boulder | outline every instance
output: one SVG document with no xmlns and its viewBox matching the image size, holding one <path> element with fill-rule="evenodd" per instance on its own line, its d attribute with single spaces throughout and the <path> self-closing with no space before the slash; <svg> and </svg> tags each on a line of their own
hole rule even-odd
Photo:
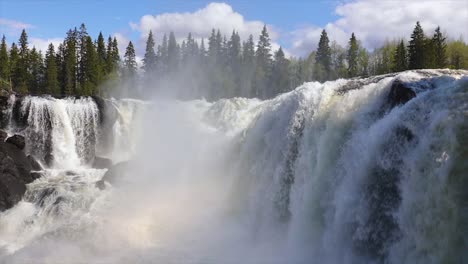
<svg viewBox="0 0 468 264">
<path fill-rule="evenodd" d="M 22 151 L 17 147 L 15 145 L 3 142 L 0 142 L 0 211 L 10 208 L 21 200 L 26 190 L 26 184 L 31 182 L 35 179 L 30 173 L 32 168 L 29 160 L 23 151 Z"/>
<path fill-rule="evenodd" d="M 101 190 L 105 188 L 105 182 L 107 182 L 111 184 L 115 184 L 116 183 L 124 176 L 127 171 L 129 165 L 129 161 L 125 161 L 116 164 L 110 167 L 106 173 L 104 175 L 102 179 L 96 182 L 96 188 L 97 186 Z"/>
<path fill-rule="evenodd" d="M 30 155 L 27 156 L 27 157 L 31 165 L 32 170 L 35 171 L 42 171 L 43 169 L 42 165 L 33 157 Z"/>
<path fill-rule="evenodd" d="M 109 159 L 95 156 L 92 166 L 93 168 L 100 169 L 107 169 L 111 167 L 112 165 L 112 161 Z"/>
<path fill-rule="evenodd" d="M 398 105 L 404 104 L 413 98 L 416 97 L 416 93 L 405 83 L 397 79 L 392 84 L 389 95 L 388 96 L 387 101 L 391 108 L 392 108 Z"/>
<path fill-rule="evenodd" d="M 0 130 L 0 142 L 4 142 L 8 136 L 7 132 L 6 132 L 2 130 Z"/>
<path fill-rule="evenodd" d="M 14 145 L 21 150 L 23 150 L 25 146 L 25 138 L 23 136 L 15 134 L 16 135 L 10 136 L 12 137 L 7 138 L 6 143 L 10 143 L 10 144 Z"/>
</svg>

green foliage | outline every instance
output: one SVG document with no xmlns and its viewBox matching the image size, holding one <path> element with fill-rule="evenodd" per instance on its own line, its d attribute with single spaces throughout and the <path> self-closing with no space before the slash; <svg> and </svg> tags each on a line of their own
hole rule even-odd
<svg viewBox="0 0 468 264">
<path fill-rule="evenodd" d="M 425 51 L 428 47 L 424 33 L 423 29 L 418 21 L 412 34 L 411 37 L 408 48 L 409 64 L 409 69 L 420 69 L 424 68 L 426 62 L 424 56 Z"/>
<path fill-rule="evenodd" d="M 6 81 L 9 81 L 10 79 L 10 63 L 6 41 L 5 37 L 3 34 L 2 41 L 0 47 L 0 78 Z"/>
<path fill-rule="evenodd" d="M 163 87 L 167 90 L 174 90 L 173 95 L 183 99 L 190 99 L 203 96 L 209 100 L 239 96 L 246 97 L 271 98 L 280 93 L 289 91 L 307 81 L 324 81 L 342 78 L 394 72 L 409 69 L 450 67 L 467 69 L 468 65 L 468 45 L 461 40 L 449 42 L 438 27 L 431 37 L 426 37 L 418 21 L 406 48 L 404 40 L 388 41 L 381 47 L 369 53 L 362 45 L 353 33 L 346 49 L 333 40 L 330 44 L 326 31 L 322 31 L 317 49 L 305 58 L 287 58 L 283 49 L 272 50 L 270 39 L 266 26 L 262 29 L 257 44 L 251 34 L 246 41 L 242 41 L 238 32 L 234 30 L 228 39 L 218 30 L 213 29 L 205 47 L 205 40 L 198 41 L 190 34 L 179 44 L 174 33 L 164 34 L 160 45 L 155 48 L 155 41 L 151 30 L 148 36 L 143 62 L 144 80 L 151 81 L 151 87 Z M 83 23 L 78 30 L 75 28 L 68 31 L 65 40 L 55 50 L 53 45 L 49 45 L 45 58 L 35 48 L 29 49 L 26 31 L 22 31 L 17 45 L 13 42 L 9 50 L 4 36 L 0 48 L 0 78 L 2 87 L 12 87 L 15 92 L 22 93 L 65 95 L 116 95 L 112 92 L 118 85 L 132 92 L 125 95 L 137 95 L 140 88 L 135 49 L 131 41 L 126 49 L 123 63 L 121 61 L 116 37 L 109 37 L 106 44 L 101 32 L 94 42 Z"/>
<path fill-rule="evenodd" d="M 447 46 L 446 42 L 446 38 L 441 32 L 440 27 L 437 27 L 434 34 L 432 39 L 432 43 L 434 51 L 434 66 L 437 68 L 445 68 L 447 65 L 447 61 L 446 50 Z"/>
<path fill-rule="evenodd" d="M 146 49 L 145 54 L 143 60 L 143 68 L 145 72 L 146 76 L 146 78 L 149 78 L 154 70 L 156 69 L 156 54 L 154 50 L 155 43 L 153 37 L 152 31 L 150 30 L 146 44 Z"/>
<path fill-rule="evenodd" d="M 348 75 L 349 77 L 353 77 L 357 76 L 358 72 L 358 57 L 359 47 L 355 36 L 353 32 L 352 35 L 349 41 L 348 48 L 347 58 L 348 62 Z"/>
<path fill-rule="evenodd" d="M 394 54 L 393 67 L 392 66 L 393 71 L 398 72 L 403 71 L 407 69 L 407 59 L 406 48 L 403 40 L 401 40 L 397 48 L 396 49 Z"/>
<path fill-rule="evenodd" d="M 46 94 L 51 94 L 56 96 L 60 95 L 59 83 L 57 63 L 57 59 L 55 53 L 54 44 L 50 43 L 47 50 L 45 60 L 45 81 L 44 88 L 43 92 Z"/>
<path fill-rule="evenodd" d="M 449 62 L 449 67 L 453 69 L 468 69 L 468 45 L 461 40 L 457 40 L 457 41 L 452 42 L 447 45 L 447 51 Z"/>
</svg>

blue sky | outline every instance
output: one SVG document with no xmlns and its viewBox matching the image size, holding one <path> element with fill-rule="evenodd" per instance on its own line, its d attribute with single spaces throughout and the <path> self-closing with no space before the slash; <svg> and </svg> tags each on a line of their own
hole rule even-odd
<svg viewBox="0 0 468 264">
<path fill-rule="evenodd" d="M 233 28 L 240 31 L 244 38 L 250 34 L 257 36 L 262 25 L 267 24 L 275 47 L 282 46 L 292 55 L 303 56 L 315 48 L 321 30 L 325 28 L 333 40 L 344 46 L 353 31 L 365 46 L 372 49 L 387 40 L 406 37 L 410 34 L 416 21 L 420 20 L 424 28 L 431 30 L 439 24 L 451 38 L 468 37 L 466 26 L 468 22 L 468 0 L 423 1 L 419 0 L 407 1 L 400 0 L 384 1 L 362 0 L 332 1 L 294 0 L 285 1 L 249 0 L 226 1 L 218 3 L 201 0 L 165 0 L 142 1 L 100 0 L 93 1 L 87 0 L 0 0 L 0 33 L 5 34 L 9 42 L 17 41 L 21 28 L 26 26 L 31 44 L 43 49 L 48 41 L 58 43 L 68 29 L 79 25 L 84 22 L 92 36 L 96 37 L 100 30 L 106 35 L 113 35 L 117 37 L 122 47 L 131 40 L 137 44 L 137 51 L 142 49 L 145 37 L 151 28 L 157 37 L 168 31 L 174 31 L 179 38 L 185 37 L 188 31 L 193 31 L 200 38 L 206 37 L 212 27 L 219 27 L 229 35 Z"/>
</svg>

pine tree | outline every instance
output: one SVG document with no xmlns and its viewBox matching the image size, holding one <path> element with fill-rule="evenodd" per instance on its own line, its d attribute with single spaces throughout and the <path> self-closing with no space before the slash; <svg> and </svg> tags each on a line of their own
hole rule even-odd
<svg viewBox="0 0 468 264">
<path fill-rule="evenodd" d="M 402 39 L 400 42 L 400 43 L 395 51 L 393 65 L 393 69 L 391 69 L 395 72 L 398 72 L 403 71 L 407 69 L 407 61 L 406 48 Z"/>
<path fill-rule="evenodd" d="M 18 55 L 19 55 L 18 61 L 16 67 L 16 76 L 18 82 L 16 86 L 16 91 L 23 94 L 27 94 L 29 91 L 28 87 L 28 83 L 30 79 L 30 75 L 28 71 L 29 67 L 29 56 L 28 41 L 28 37 L 25 30 L 23 28 L 19 41 L 19 51 Z"/>
<path fill-rule="evenodd" d="M 357 76 L 358 72 L 358 57 L 359 47 L 355 36 L 353 32 L 352 35 L 349 41 L 348 54 L 347 52 L 348 68 L 348 75 L 349 77 L 353 77 Z"/>
<path fill-rule="evenodd" d="M 77 95 L 82 93 L 78 90 L 77 83 L 77 67 L 76 46 L 77 42 L 76 38 L 77 34 L 76 29 L 74 30 L 70 30 L 67 32 L 67 36 L 65 40 L 64 47 L 65 47 L 64 54 L 64 80 L 63 95 Z"/>
<path fill-rule="evenodd" d="M 97 55 L 98 75 L 98 80 L 99 82 L 105 79 L 107 72 L 106 62 L 107 56 L 106 47 L 105 43 L 104 38 L 101 32 L 100 32 L 98 36 L 97 43 Z"/>
<path fill-rule="evenodd" d="M 57 75 L 58 85 L 58 89 L 55 94 L 56 95 L 65 95 L 66 78 L 65 61 L 65 53 L 66 55 L 65 47 L 63 43 L 60 43 L 57 49 L 57 52 L 55 57 L 56 59 Z M 50 91 L 50 92 L 54 94 L 54 91 Z"/>
<path fill-rule="evenodd" d="M 124 56 L 123 75 L 126 80 L 132 81 L 136 78 L 137 70 L 136 56 L 134 47 L 131 41 L 130 41 L 126 49 L 125 55 Z"/>
<path fill-rule="evenodd" d="M 434 35 L 432 39 L 432 43 L 434 48 L 435 58 L 435 67 L 438 68 L 445 68 L 447 65 L 447 61 L 446 48 L 447 46 L 445 40 L 446 42 L 446 37 L 441 33 L 440 28 L 441 27 L 437 27 L 435 31 Z"/>
<path fill-rule="evenodd" d="M 84 57 L 82 59 L 83 65 L 82 93 L 89 96 L 96 94 L 97 90 L 98 78 L 99 75 L 98 62 L 96 50 L 92 40 L 90 36 L 87 36 L 85 42 L 84 48 L 85 52 L 83 52 Z"/>
<path fill-rule="evenodd" d="M 408 49 L 409 65 L 409 69 L 420 69 L 424 68 L 425 59 L 424 56 L 425 44 L 426 42 L 424 33 L 419 21 L 416 24 L 415 28 L 411 36 L 411 39 L 409 43 Z"/>
<path fill-rule="evenodd" d="M 285 92 L 289 90 L 289 61 L 286 57 L 281 47 L 275 52 L 275 56 L 272 73 L 272 80 L 273 92 L 271 96 L 277 95 L 276 94 Z"/>
<path fill-rule="evenodd" d="M 44 93 L 49 94 L 55 95 L 56 96 L 60 95 L 59 81 L 58 76 L 57 59 L 55 53 L 54 45 L 51 42 L 48 47 L 48 49 L 46 53 L 45 64 L 46 64 L 45 69 L 46 67 L 45 74 L 45 78 Z"/>
<path fill-rule="evenodd" d="M 78 63 L 77 74 L 77 78 L 79 87 L 78 90 L 83 90 L 83 88 L 85 81 L 85 60 L 87 49 L 87 39 L 89 35 L 88 35 L 86 27 L 84 23 L 83 22 L 80 26 L 79 31 L 77 31 L 77 47 L 76 45 L 77 51 L 77 59 Z"/>
<path fill-rule="evenodd" d="M 8 82 L 10 81 L 10 63 L 6 41 L 5 35 L 3 35 L 2 40 L 0 47 L 0 79 L 3 79 L 3 81 Z"/>
<path fill-rule="evenodd" d="M 255 70 L 255 44 L 253 40 L 253 36 L 251 34 L 247 41 L 243 43 L 242 54 L 241 88 L 240 95 L 243 97 L 254 97 L 255 93 L 252 89 L 253 78 Z"/>
<path fill-rule="evenodd" d="M 325 81 L 329 79 L 329 77 L 331 70 L 331 52 L 329 44 L 329 40 L 327 34 L 325 30 L 323 30 L 321 34 L 315 59 L 316 59 L 316 68 L 315 66 L 316 72 L 316 79 L 320 81 Z"/>
<path fill-rule="evenodd" d="M 16 87 L 19 85 L 20 79 L 17 71 L 19 59 L 19 51 L 17 45 L 14 43 L 12 43 L 12 46 L 11 46 L 9 58 L 10 58 L 10 72 L 11 84 L 15 91 L 16 91 Z"/>
<path fill-rule="evenodd" d="M 271 67 L 272 63 L 271 54 L 271 47 L 269 35 L 267 31 L 266 25 L 264 25 L 257 45 L 256 56 L 256 71 L 254 87 L 255 87 L 255 96 L 261 98 L 266 98 L 270 96 L 272 92 L 267 91 L 271 74 Z"/>
<path fill-rule="evenodd" d="M 176 41 L 175 36 L 173 32 L 170 32 L 168 43 L 167 54 L 168 58 L 168 69 L 170 73 L 175 73 L 178 67 L 179 57 L 179 48 Z"/>
<path fill-rule="evenodd" d="M 151 76 L 156 68 L 156 55 L 154 49 L 155 43 L 153 37 L 152 31 L 150 30 L 146 44 L 146 51 L 143 60 L 143 68 L 145 72 L 145 77 L 148 78 Z"/>
<path fill-rule="evenodd" d="M 30 75 L 28 89 L 32 94 L 38 94 L 42 93 L 43 80 L 44 74 L 44 68 L 42 55 L 41 53 L 37 51 L 35 47 L 32 47 L 34 48 L 30 51 L 29 58 L 29 69 Z"/>
</svg>

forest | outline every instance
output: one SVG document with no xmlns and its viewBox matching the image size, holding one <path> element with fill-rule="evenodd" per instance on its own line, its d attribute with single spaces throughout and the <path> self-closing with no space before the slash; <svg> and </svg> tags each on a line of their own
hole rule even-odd
<svg viewBox="0 0 468 264">
<path fill-rule="evenodd" d="M 218 30 L 213 29 L 209 38 L 197 40 L 190 33 L 180 43 L 173 32 L 163 35 L 160 46 L 155 47 L 155 37 L 150 30 L 147 38 L 145 53 L 141 65 L 137 63 L 135 45 L 130 41 L 124 51 L 119 51 L 116 37 L 109 36 L 106 41 L 101 32 L 95 40 L 87 33 L 85 24 L 68 31 L 63 42 L 57 48 L 51 43 L 45 53 L 29 46 L 27 32 L 23 30 L 17 43 L 13 43 L 9 46 L 4 35 L 0 47 L 0 89 L 22 94 L 65 96 L 95 95 L 139 98 L 150 89 L 155 93 L 162 90 L 181 99 L 204 98 L 208 100 L 215 100 L 220 98 L 243 97 L 267 99 L 291 90 L 305 82 L 314 81 L 322 82 L 342 78 L 362 77 L 414 69 L 443 68 L 464 69 L 468 68 L 468 45 L 462 40 L 449 40 L 439 27 L 429 35 L 425 33 L 419 22 L 417 22 L 409 40 L 401 39 L 388 41 L 381 47 L 370 51 L 363 47 L 356 35 L 352 34 L 346 47 L 340 46 L 336 41 L 330 40 L 325 29 L 321 34 L 317 49 L 305 58 L 287 57 L 281 47 L 277 50 L 273 50 L 266 26 L 262 30 L 256 44 L 252 35 L 242 41 L 237 31 L 233 31 L 228 38 Z"/>
</svg>

